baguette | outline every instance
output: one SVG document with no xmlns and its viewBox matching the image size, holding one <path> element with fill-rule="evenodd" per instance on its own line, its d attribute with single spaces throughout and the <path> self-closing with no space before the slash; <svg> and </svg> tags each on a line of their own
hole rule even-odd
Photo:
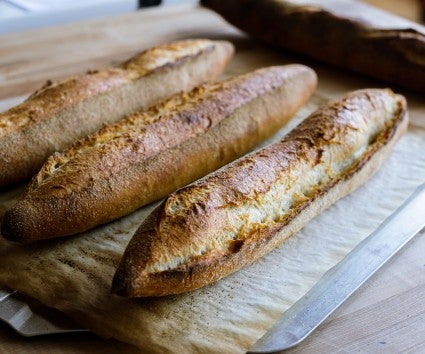
<svg viewBox="0 0 425 354">
<path fill-rule="evenodd" d="M 143 223 L 130 241 L 113 279 L 112 291 L 120 295 L 132 297 L 157 296 L 182 293 L 204 286 L 248 265 L 269 252 L 300 229 L 311 219 L 327 207 L 359 186 L 379 168 L 395 143 L 407 128 L 408 120 L 405 99 L 389 90 L 368 89 L 353 92 L 341 99 L 323 106 L 303 122 L 281 141 L 236 161 L 208 177 L 170 195 Z"/>
<path fill-rule="evenodd" d="M 195 89 L 188 94 L 180 94 L 145 112 L 137 113 L 78 142 L 64 153 L 53 155 L 34 178 L 21 200 L 4 215 L 1 233 L 7 239 L 22 242 L 69 235 L 81 232 L 128 214 L 140 207 L 160 198 L 241 156 L 282 127 L 308 99 L 316 87 L 316 74 L 310 69 L 301 65 L 290 65 L 265 68 L 218 84 L 205 85 Z"/>
<path fill-rule="evenodd" d="M 214 10 L 231 23 L 254 37 L 297 53 L 301 53 L 330 64 L 364 74 L 387 83 L 394 84 L 423 93 L 425 92 L 425 27 L 418 24 L 384 12 L 358 1 L 322 0 L 233 0 L 201 0 L 202 4 Z"/>
<path fill-rule="evenodd" d="M 47 82 L 45 86 L 31 95 L 25 102 L 0 114 L 0 186 L 6 185 L 26 180 L 35 174 L 50 155 L 56 151 L 61 151 L 71 145 L 74 141 L 98 130 L 105 123 L 113 123 L 130 113 L 152 105 L 183 90 L 187 91 L 205 81 L 212 80 L 221 73 L 233 54 L 233 47 L 228 41 L 188 40 L 157 46 L 141 53 L 117 67 L 99 71 L 91 71 L 86 74 L 70 78 L 60 83 Z"/>
</svg>

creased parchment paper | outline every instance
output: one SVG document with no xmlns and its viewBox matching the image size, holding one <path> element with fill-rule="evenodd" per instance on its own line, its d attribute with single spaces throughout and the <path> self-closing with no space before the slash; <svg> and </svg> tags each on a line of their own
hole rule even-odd
<svg viewBox="0 0 425 354">
<path fill-rule="evenodd" d="M 187 294 L 156 299 L 129 300 L 108 294 L 114 270 L 126 245 L 133 233 L 152 207 L 146 207 L 118 221 L 78 236 L 60 240 L 54 240 L 27 246 L 13 245 L 0 240 L 0 283 L 16 289 L 66 313 L 101 336 L 112 337 L 138 346 L 142 351 L 151 353 L 182 352 L 245 352 L 269 329 L 281 314 L 308 291 L 328 269 L 339 261 L 401 204 L 416 187 L 425 180 L 425 130 L 419 127 L 411 126 L 381 170 L 362 187 L 337 203 L 313 220 L 297 234 L 277 249 L 256 263 L 214 284 Z M 316 95 L 291 124 L 277 135 L 280 136 L 315 109 L 324 99 Z M 14 202 L 21 190 L 3 191 L 0 195 L 0 213 Z"/>
</svg>

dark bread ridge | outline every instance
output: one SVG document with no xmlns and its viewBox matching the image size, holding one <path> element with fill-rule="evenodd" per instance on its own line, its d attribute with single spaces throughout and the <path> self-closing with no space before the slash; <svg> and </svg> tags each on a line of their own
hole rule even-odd
<svg viewBox="0 0 425 354">
<path fill-rule="evenodd" d="M 336 15 L 322 6 L 319 1 L 305 3 L 277 0 L 230 0 L 226 1 L 214 0 L 202 0 L 201 3 L 215 11 L 232 24 L 256 38 L 292 51 L 304 54 L 339 67 L 352 70 L 380 80 L 387 83 L 395 84 L 421 93 L 425 92 L 425 29 L 420 31 L 420 24 L 409 24 L 406 19 L 406 28 L 382 29 L 375 26 L 354 16 L 350 17 L 350 2 L 345 3 L 347 16 Z"/>
</svg>

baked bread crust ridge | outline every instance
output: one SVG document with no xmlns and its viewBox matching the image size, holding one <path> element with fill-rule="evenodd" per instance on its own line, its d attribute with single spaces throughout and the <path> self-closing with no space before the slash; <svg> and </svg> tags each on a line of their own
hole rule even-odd
<svg viewBox="0 0 425 354">
<path fill-rule="evenodd" d="M 146 112 L 135 114 L 80 141 L 64 153 L 51 156 L 33 180 L 20 201 L 5 214 L 2 224 L 1 234 L 9 239 L 22 242 L 74 234 L 118 218 L 154 201 L 233 160 L 249 151 L 284 125 L 308 99 L 316 87 L 316 74 L 310 69 L 301 65 L 288 65 L 281 67 L 268 67 L 221 83 L 194 89 L 191 93 L 178 95 Z"/>
<path fill-rule="evenodd" d="M 369 90 L 355 91 L 342 99 L 328 104 L 315 112 L 281 141 L 235 162 L 206 178 L 172 194 L 144 222 L 128 245 L 114 278 L 112 291 L 129 297 L 169 295 L 189 291 L 206 285 L 250 264 L 276 247 L 296 232 L 312 218 L 340 198 L 351 192 L 377 171 L 397 141 L 407 128 L 408 120 L 405 99 L 389 90 Z M 290 200 L 285 204 L 286 194 Z M 275 192 L 282 193 L 277 198 Z M 320 173 L 314 174 L 315 169 Z"/>
<path fill-rule="evenodd" d="M 204 82 L 215 79 L 224 69 L 233 54 L 233 46 L 227 41 L 188 40 L 158 46 L 145 51 L 116 68 L 94 71 L 56 83 L 49 82 L 40 90 L 36 92 L 21 104 L 0 114 L 0 186 L 19 182 L 29 178 L 35 174 L 49 156 L 70 146 L 74 141 L 98 130 L 105 124 L 116 122 L 130 113 L 150 106 L 181 91 L 187 91 Z"/>
</svg>

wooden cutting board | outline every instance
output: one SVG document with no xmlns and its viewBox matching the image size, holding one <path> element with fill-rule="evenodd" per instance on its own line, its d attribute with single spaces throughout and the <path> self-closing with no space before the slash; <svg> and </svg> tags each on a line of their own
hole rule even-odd
<svg viewBox="0 0 425 354">
<path fill-rule="evenodd" d="M 186 6 L 157 9 L 93 21 L 10 35 L 0 38 L 0 100 L 14 100 L 15 96 L 24 95 L 32 91 L 48 79 L 57 79 L 90 69 L 104 67 L 124 59 L 143 49 L 159 42 L 191 37 L 226 38 L 236 44 L 238 54 L 226 74 L 233 75 L 244 72 L 250 67 L 263 66 L 280 62 L 301 62 L 311 66 L 318 72 L 320 80 L 318 92 L 326 96 L 337 96 L 346 91 L 358 88 L 383 85 L 378 83 L 301 58 L 271 52 L 269 57 L 252 55 L 253 43 L 209 11 Z M 292 351 L 297 352 L 367 351 L 374 352 L 425 351 L 425 281 L 424 272 L 425 234 L 421 233 L 369 282 L 334 314 L 308 340 Z M 104 341 L 91 334 L 25 339 L 15 334 L 4 325 L 0 325 L 0 352 L 27 353 L 98 353 L 137 352 L 128 346 L 114 341 Z M 425 104 L 420 97 L 407 94 L 410 103 L 412 120 L 419 126 L 425 126 Z"/>
</svg>

